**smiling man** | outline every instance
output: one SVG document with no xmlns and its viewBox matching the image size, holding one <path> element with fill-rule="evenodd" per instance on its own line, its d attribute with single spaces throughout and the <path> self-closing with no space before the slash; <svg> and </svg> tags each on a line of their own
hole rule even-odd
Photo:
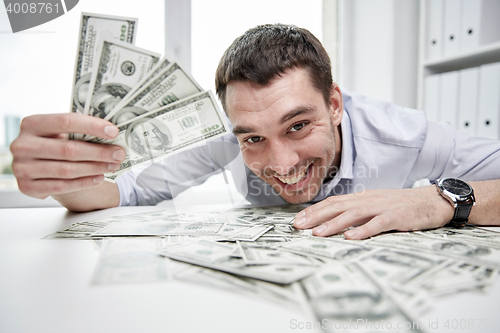
<svg viewBox="0 0 500 333">
<path fill-rule="evenodd" d="M 243 173 L 233 172 L 238 189 L 246 188 L 248 201 L 259 204 L 312 203 L 310 207 L 297 214 L 294 224 L 299 229 L 313 228 L 313 235 L 324 236 L 344 232 L 348 239 L 361 239 L 389 230 L 416 230 L 440 227 L 450 222 L 489 225 L 500 224 L 500 141 L 467 136 L 453 130 L 449 125 L 427 122 L 424 112 L 405 108 L 342 91 L 332 78 L 329 57 L 319 41 L 308 31 L 292 25 L 275 24 L 256 27 L 235 40 L 222 57 L 216 73 L 216 91 L 233 127 L 233 133 L 221 139 L 226 146 L 239 148 L 246 166 Z M 197 148 L 166 158 L 163 163 L 140 175 L 130 172 L 121 177 L 116 184 L 104 182 L 102 174 L 117 169 L 126 155 L 120 147 L 68 141 L 63 134 L 73 132 L 113 139 L 118 133 L 116 126 L 101 119 L 74 114 L 34 115 L 23 120 L 20 136 L 11 146 L 14 157 L 13 169 L 22 192 L 40 198 L 51 195 L 71 210 L 82 211 L 125 205 L 152 205 L 174 196 L 168 184 L 179 183 L 179 179 L 193 180 L 192 185 L 203 182 L 219 163 L 210 153 L 211 149 Z M 415 181 L 422 179 L 436 180 L 446 178 L 434 185 L 411 189 Z"/>
</svg>

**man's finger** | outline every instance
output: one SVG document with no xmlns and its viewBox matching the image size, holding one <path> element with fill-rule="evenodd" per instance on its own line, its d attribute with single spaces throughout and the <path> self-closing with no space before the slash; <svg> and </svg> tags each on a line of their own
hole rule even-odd
<svg viewBox="0 0 500 333">
<path fill-rule="evenodd" d="M 45 179 L 54 179 L 58 178 L 63 179 L 74 179 L 83 177 L 100 175 L 118 170 L 121 163 L 82 162 L 57 161 L 49 160 L 30 160 L 30 163 L 15 163 L 13 171 L 18 178 Z"/>
<path fill-rule="evenodd" d="M 366 210 L 360 210 L 355 208 L 346 211 L 329 221 L 323 223 L 317 227 L 313 229 L 313 235 L 318 236 L 322 236 L 324 237 L 340 233 L 342 231 L 352 226 L 357 225 L 363 224 L 370 220 L 375 214 L 373 212 Z"/>
<path fill-rule="evenodd" d="M 366 196 L 355 196 L 351 194 L 337 197 L 329 197 L 322 201 L 298 213 L 295 218 L 294 224 L 295 228 L 304 229 L 312 228 L 335 218 L 346 211 L 353 209 L 357 212 L 360 210 L 356 207 L 367 207 L 369 203 L 366 203 Z"/>
<path fill-rule="evenodd" d="M 104 178 L 103 175 L 96 176 L 84 177 L 76 179 L 56 179 L 30 180 L 28 181 L 18 180 L 18 186 L 21 192 L 32 197 L 43 199 L 50 195 L 67 193 L 91 187 L 103 182 Z"/>
<path fill-rule="evenodd" d="M 385 231 L 393 230 L 390 217 L 389 215 L 378 215 L 373 218 L 369 221 L 362 225 L 353 229 L 346 231 L 344 234 L 347 239 L 356 240 L 365 239 L 379 234 Z"/>
<path fill-rule="evenodd" d="M 79 133 L 97 137 L 110 139 L 115 138 L 118 134 L 118 128 L 110 122 L 97 117 L 90 117 L 85 115 L 74 113 L 63 113 L 59 114 L 35 115 L 24 118 L 21 124 L 21 132 L 28 132 L 37 136 L 52 136 L 61 133 Z"/>
<path fill-rule="evenodd" d="M 26 136 L 23 140 L 17 140 L 13 142 L 10 148 L 14 156 L 18 158 L 27 157 L 31 159 L 57 160 L 74 161 L 93 161 L 114 163 L 123 161 L 126 156 L 125 151 L 121 147 L 110 145 L 100 145 L 81 141 L 67 140 L 57 140 L 46 138 Z"/>
</svg>

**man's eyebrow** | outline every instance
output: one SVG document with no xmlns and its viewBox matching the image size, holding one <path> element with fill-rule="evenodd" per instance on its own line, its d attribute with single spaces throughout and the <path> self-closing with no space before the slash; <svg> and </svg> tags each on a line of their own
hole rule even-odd
<svg viewBox="0 0 500 333">
<path fill-rule="evenodd" d="M 255 132 L 255 129 L 251 127 L 237 126 L 235 127 L 234 127 L 232 132 L 233 132 L 234 135 L 245 134 Z"/>
<path fill-rule="evenodd" d="M 279 124 L 281 125 L 290 120 L 291 119 L 295 118 L 295 117 L 315 111 L 315 108 L 311 106 L 304 106 L 291 111 L 280 119 Z"/>
<path fill-rule="evenodd" d="M 279 121 L 280 126 L 281 125 L 294 118 L 301 115 L 309 113 L 315 111 L 315 108 L 311 106 L 303 106 L 291 111 L 283 116 Z M 241 126 L 237 126 L 233 128 L 233 134 L 235 135 L 252 133 L 257 131 L 252 127 Z"/>
</svg>

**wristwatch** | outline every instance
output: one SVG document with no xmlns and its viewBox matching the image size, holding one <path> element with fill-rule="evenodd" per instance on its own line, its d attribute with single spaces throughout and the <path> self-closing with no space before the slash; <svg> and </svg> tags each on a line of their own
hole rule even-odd
<svg viewBox="0 0 500 333">
<path fill-rule="evenodd" d="M 472 187 L 466 182 L 457 178 L 446 178 L 442 179 L 438 179 L 434 182 L 438 186 L 439 193 L 451 203 L 455 209 L 455 213 L 450 223 L 453 226 L 463 226 L 468 222 L 468 218 L 472 207 L 476 203 Z"/>
</svg>

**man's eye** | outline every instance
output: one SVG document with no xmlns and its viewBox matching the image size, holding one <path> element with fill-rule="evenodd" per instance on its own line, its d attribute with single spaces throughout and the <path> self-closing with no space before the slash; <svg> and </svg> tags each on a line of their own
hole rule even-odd
<svg viewBox="0 0 500 333">
<path fill-rule="evenodd" d="M 256 143 L 262 140 L 262 137 L 256 136 L 252 137 L 251 137 L 246 140 L 247 142 L 252 143 Z"/>
<path fill-rule="evenodd" d="M 301 123 L 294 125 L 290 128 L 290 132 L 295 132 L 300 130 L 307 124 L 305 123 Z"/>
</svg>

